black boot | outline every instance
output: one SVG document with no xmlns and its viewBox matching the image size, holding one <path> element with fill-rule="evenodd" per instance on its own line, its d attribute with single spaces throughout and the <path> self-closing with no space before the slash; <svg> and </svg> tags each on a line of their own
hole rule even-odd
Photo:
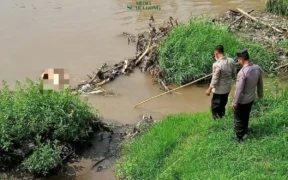
<svg viewBox="0 0 288 180">
<path fill-rule="evenodd" d="M 244 142 L 244 141 L 243 137 L 238 137 L 234 138 L 234 140 L 235 142 L 240 144 Z"/>
<path fill-rule="evenodd" d="M 245 132 L 246 135 L 250 135 L 253 134 L 253 130 L 251 128 L 247 128 Z"/>
</svg>

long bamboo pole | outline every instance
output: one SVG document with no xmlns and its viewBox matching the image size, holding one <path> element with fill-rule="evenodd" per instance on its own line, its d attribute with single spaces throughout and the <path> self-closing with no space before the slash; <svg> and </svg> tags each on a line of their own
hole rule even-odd
<svg viewBox="0 0 288 180">
<path fill-rule="evenodd" d="M 135 105 L 134 108 L 138 106 L 154 99 L 169 93 L 177 90 L 190 85 L 204 79 L 209 77 L 212 76 L 213 73 L 210 74 L 196 80 L 191 82 L 179 87 L 163 93 L 156 96 L 150 98 Z"/>
</svg>

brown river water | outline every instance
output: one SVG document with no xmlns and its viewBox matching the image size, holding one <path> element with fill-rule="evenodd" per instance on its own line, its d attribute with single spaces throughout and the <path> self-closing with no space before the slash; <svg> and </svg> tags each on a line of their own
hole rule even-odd
<svg viewBox="0 0 288 180">
<path fill-rule="evenodd" d="M 35 80 L 39 78 L 45 68 L 65 68 L 70 75 L 71 83 L 75 84 L 86 78 L 86 74 L 90 74 L 104 63 L 113 64 L 118 62 L 126 57 L 132 57 L 135 53 L 135 45 L 127 45 L 127 38 L 119 36 L 122 32 L 128 32 L 135 34 L 147 28 L 149 18 L 152 13 L 156 21 L 159 25 L 170 16 L 177 17 L 179 22 L 186 22 L 191 15 L 214 15 L 239 7 L 247 10 L 254 9 L 262 9 L 264 5 L 264 0 L 167 0 L 149 0 L 153 6 L 159 5 L 162 10 L 128 10 L 127 5 L 136 6 L 136 0 L 105 0 L 99 1 L 90 0 L 0 0 L 0 77 L 13 87 L 16 80 L 24 81 L 26 77 Z M 161 118 L 167 114 L 186 112 L 197 112 L 207 110 L 210 104 L 210 98 L 204 95 L 205 87 L 191 87 L 180 90 L 175 93 L 158 98 L 134 109 L 133 105 L 149 97 L 162 93 L 158 86 L 153 84 L 149 76 L 136 70 L 132 75 L 117 78 L 114 82 L 105 86 L 105 90 L 112 90 L 116 95 L 111 97 L 99 96 L 92 96 L 88 98 L 90 103 L 99 110 L 106 121 L 127 124 L 137 123 L 143 114 L 147 115 L 151 114 L 154 118 Z M 88 158 L 84 158 L 80 163 L 85 168 L 76 173 L 76 179 L 106 179 L 104 180 L 115 179 L 111 169 L 98 173 L 91 169 L 93 162 Z M 58 177 L 53 179 L 64 179 Z"/>
</svg>

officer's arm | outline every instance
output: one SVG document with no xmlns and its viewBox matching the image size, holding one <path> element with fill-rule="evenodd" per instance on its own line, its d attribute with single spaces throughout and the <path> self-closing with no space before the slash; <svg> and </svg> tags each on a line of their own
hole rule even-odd
<svg viewBox="0 0 288 180">
<path fill-rule="evenodd" d="M 258 97 L 262 98 L 263 96 L 263 83 L 262 72 L 261 70 L 257 85 L 257 91 Z"/>
<path fill-rule="evenodd" d="M 240 71 L 236 81 L 236 91 L 234 96 L 233 105 L 236 106 L 237 106 L 237 105 L 240 101 L 242 97 L 243 92 L 245 84 L 245 79 L 244 74 Z"/>
<path fill-rule="evenodd" d="M 215 66 L 214 68 L 213 66 L 213 70 L 212 79 L 210 85 L 210 87 L 211 89 L 216 87 L 219 81 L 220 77 L 220 73 L 221 69 L 220 66 L 216 65 Z"/>
</svg>

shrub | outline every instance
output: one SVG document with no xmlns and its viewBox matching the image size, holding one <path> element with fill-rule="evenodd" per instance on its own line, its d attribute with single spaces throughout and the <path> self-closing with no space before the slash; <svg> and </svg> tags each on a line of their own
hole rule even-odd
<svg viewBox="0 0 288 180">
<path fill-rule="evenodd" d="M 41 169 L 37 166 L 43 165 L 44 162 L 39 161 L 37 165 L 35 158 L 41 159 L 40 156 L 45 160 L 49 154 L 58 154 L 58 150 L 54 142 L 59 140 L 59 144 L 64 144 L 76 141 L 84 141 L 93 132 L 92 128 L 97 123 L 99 119 L 96 111 L 81 100 L 78 96 L 71 93 L 68 89 L 61 91 L 53 91 L 45 94 L 41 93 L 42 82 L 35 83 L 30 80 L 27 80 L 26 84 L 20 84 L 18 81 L 16 87 L 13 91 L 4 83 L 1 91 L 0 102 L 0 166 L 4 166 L 13 162 L 21 163 L 28 155 L 32 153 L 32 156 L 25 160 L 26 166 L 29 166 L 29 171 L 46 173 L 52 163 L 55 159 L 49 161 L 47 166 Z M 41 137 L 41 142 L 44 144 L 35 146 L 36 142 L 35 137 L 39 137 Z M 46 144 L 47 140 L 51 141 L 51 144 Z M 36 162 L 35 166 L 31 166 L 32 162 Z"/>
<path fill-rule="evenodd" d="M 266 11 L 269 12 L 279 15 L 288 16 L 288 0 L 268 0 L 266 4 Z"/>
<path fill-rule="evenodd" d="M 28 170 L 31 173 L 43 174 L 44 175 L 48 174 L 50 170 L 55 168 L 60 162 L 61 164 L 61 156 L 60 158 L 61 152 L 61 147 L 56 144 L 52 143 L 49 141 L 45 144 L 39 144 L 39 148 L 38 146 L 31 155 L 23 162 L 24 168 Z"/>
<path fill-rule="evenodd" d="M 174 29 L 168 36 L 164 43 L 159 47 L 159 63 L 163 71 L 165 77 L 167 81 L 182 84 L 196 79 L 211 73 L 212 65 L 215 62 L 213 52 L 215 47 L 220 44 L 224 46 L 226 56 L 234 58 L 237 51 L 241 49 L 248 49 L 252 61 L 258 64 L 267 72 L 272 72 L 276 65 L 277 57 L 275 53 L 267 51 L 266 49 L 257 44 L 242 40 L 235 35 L 227 31 L 226 28 L 200 19 L 192 19 L 190 23 L 186 25 L 182 25 Z"/>
</svg>

